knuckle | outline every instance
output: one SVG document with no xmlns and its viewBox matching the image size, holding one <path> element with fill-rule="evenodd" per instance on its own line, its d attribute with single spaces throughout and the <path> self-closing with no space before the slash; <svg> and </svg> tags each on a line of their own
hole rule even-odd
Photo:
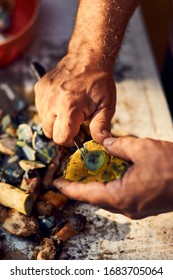
<svg viewBox="0 0 173 280">
<path fill-rule="evenodd" d="M 44 133 L 48 138 L 52 138 L 52 133 L 53 129 L 51 124 L 45 123 L 43 121 L 42 126 L 42 128 Z"/>
<path fill-rule="evenodd" d="M 40 94 L 45 91 L 45 90 L 47 83 L 47 79 L 45 76 L 43 77 L 38 81 L 36 83 L 34 86 L 34 90 L 36 95 L 39 94 Z"/>
<path fill-rule="evenodd" d="M 70 141 L 70 137 L 64 137 L 60 135 L 53 135 L 53 140 L 56 144 L 60 145 L 64 145 L 69 143 Z"/>
<path fill-rule="evenodd" d="M 72 110 L 72 114 L 73 113 L 76 111 L 76 107 L 80 106 L 79 105 L 79 102 L 76 100 L 71 98 L 71 97 L 72 96 L 66 98 L 66 105 L 69 110 L 73 109 Z M 80 111 L 77 112 L 80 114 Z"/>
<path fill-rule="evenodd" d="M 39 80 L 34 86 L 35 95 L 36 94 L 40 93 L 39 92 L 40 84 Z"/>
<path fill-rule="evenodd" d="M 46 137 L 50 139 L 52 138 L 52 134 L 47 132 L 48 131 L 43 130 Z"/>
<path fill-rule="evenodd" d="M 137 139 L 137 143 L 136 147 L 137 151 L 141 151 L 149 149 L 152 149 L 154 147 L 154 143 L 152 139 L 148 138 L 142 139 L 143 138 L 139 138 Z"/>
<path fill-rule="evenodd" d="M 53 134 L 53 138 L 54 142 L 60 145 L 65 145 L 67 146 L 72 143 L 73 136 L 74 134 L 72 130 L 68 129 L 69 130 L 65 129 L 64 130 L 58 129 L 60 130 L 56 129 L 56 131 L 54 128 Z"/>
</svg>

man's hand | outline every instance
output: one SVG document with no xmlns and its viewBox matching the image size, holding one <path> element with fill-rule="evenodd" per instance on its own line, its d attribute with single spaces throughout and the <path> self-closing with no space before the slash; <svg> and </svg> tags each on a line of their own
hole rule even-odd
<svg viewBox="0 0 173 280">
<path fill-rule="evenodd" d="M 109 135 L 111 119 L 115 110 L 115 86 L 112 77 L 112 71 L 115 59 L 120 47 L 128 21 L 140 0 L 93 0 L 80 0 L 74 30 L 68 46 L 67 54 L 55 68 L 44 76 L 36 85 L 35 89 L 36 95 L 36 106 L 42 122 L 44 133 L 58 144 L 67 145 L 73 145 L 72 139 L 77 135 L 84 120 L 90 119 L 90 128 L 93 139 L 100 143 Z"/>
<path fill-rule="evenodd" d="M 58 144 L 67 145 L 73 145 L 72 139 L 79 133 L 81 124 L 86 120 L 90 120 L 90 128 L 91 134 L 94 140 L 100 143 L 107 137 L 109 137 L 110 127 L 110 123 L 115 110 L 116 94 L 115 84 L 113 81 L 111 73 L 101 70 L 94 70 L 94 61 L 87 61 L 84 57 L 80 59 L 80 55 L 66 55 L 54 69 L 49 72 L 36 84 L 35 89 L 36 97 L 35 101 L 42 124 L 43 130 L 46 136 L 53 139 Z"/>
<path fill-rule="evenodd" d="M 131 161 L 133 164 L 124 175 L 122 179 L 109 182 L 106 184 L 96 182 L 85 184 L 78 182 L 72 182 L 62 179 L 55 180 L 54 185 L 70 198 L 94 204 L 113 212 L 121 213 L 135 219 L 141 218 L 166 212 L 173 210 L 173 143 L 148 139 L 143 139 L 131 137 L 121 137 L 119 138 L 109 138 L 105 139 L 104 144 L 105 148 L 113 155 Z"/>
</svg>

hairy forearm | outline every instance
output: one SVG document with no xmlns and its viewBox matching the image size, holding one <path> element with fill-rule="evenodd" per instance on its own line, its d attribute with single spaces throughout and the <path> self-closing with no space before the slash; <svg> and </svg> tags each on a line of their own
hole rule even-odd
<svg viewBox="0 0 173 280">
<path fill-rule="evenodd" d="M 139 3 L 139 0 L 80 0 L 74 31 L 71 38 L 68 49 L 69 53 L 82 53 L 85 57 L 92 61 L 93 64 L 97 65 L 97 67 L 105 68 L 111 70 L 116 56 L 119 50 L 123 37 L 128 21 L 135 9 Z"/>
</svg>

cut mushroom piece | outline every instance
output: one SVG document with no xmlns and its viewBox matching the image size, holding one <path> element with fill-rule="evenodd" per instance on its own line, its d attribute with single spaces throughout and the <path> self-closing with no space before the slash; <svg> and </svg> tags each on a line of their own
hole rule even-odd
<svg viewBox="0 0 173 280">
<path fill-rule="evenodd" d="M 65 204 L 69 199 L 63 194 L 54 192 L 55 191 L 47 191 L 47 192 L 39 197 L 39 200 L 44 201 L 46 201 L 53 205 L 54 207 L 58 209 L 64 206 Z"/>
<path fill-rule="evenodd" d="M 45 175 L 42 181 L 42 183 L 44 187 L 44 189 L 48 189 L 52 184 L 53 186 L 53 180 L 54 182 L 55 175 L 57 172 L 59 168 L 60 167 L 54 164 L 55 163 L 50 163 L 47 167 Z"/>
<path fill-rule="evenodd" d="M 40 190 L 41 180 L 39 173 L 38 174 L 37 170 L 29 170 L 23 177 L 20 188 L 25 191 L 26 194 L 30 194 L 33 197 L 34 201 L 35 201 L 40 194 Z"/>
<path fill-rule="evenodd" d="M 35 161 L 36 159 L 36 151 L 30 146 L 23 141 L 17 141 L 17 146 L 19 147 L 21 155 L 26 159 L 31 161 Z"/>
<path fill-rule="evenodd" d="M 73 215 L 69 217 L 68 222 L 57 232 L 53 235 L 58 237 L 64 242 L 73 236 L 77 234 L 81 231 L 82 231 L 86 223 L 86 217 L 81 214 L 73 214 Z"/>
<path fill-rule="evenodd" d="M 46 167 L 46 165 L 38 161 L 24 160 L 20 160 L 19 163 L 20 167 L 25 171 L 37 169 L 44 168 Z"/>
<path fill-rule="evenodd" d="M 33 235 L 38 234 L 38 223 L 36 218 L 32 216 L 29 217 L 24 215 L 23 214 L 18 212 L 14 209 L 6 208 L 1 206 L 0 209 L 0 210 L 4 209 L 2 210 L 4 211 L 0 211 L 0 221 L 2 225 L 3 228 L 9 233 L 17 236 L 28 237 Z"/>
<path fill-rule="evenodd" d="M 8 162 L 4 163 L 1 168 L 0 175 L 0 180 L 3 182 L 8 183 L 14 185 L 18 185 L 20 183 L 24 172 L 19 165 L 18 162 L 11 160 L 11 163 L 9 158 Z M 13 157 L 14 159 L 15 161 L 15 157 Z"/>
<path fill-rule="evenodd" d="M 30 194 L 26 194 L 25 192 L 20 189 L 9 184 L 4 183 L 0 182 L 0 204 L 7 207 L 16 209 L 18 211 L 26 215 L 30 215 L 31 212 L 33 207 L 33 198 Z"/>
<path fill-rule="evenodd" d="M 41 246 L 42 247 L 40 251 L 37 256 L 37 260 L 55 260 L 60 252 L 61 252 L 63 245 L 63 244 L 62 240 L 57 237 L 51 237 L 49 238 L 44 238 L 42 243 Z"/>
<path fill-rule="evenodd" d="M 6 154 L 9 155 L 15 155 L 17 152 L 17 148 L 16 143 L 17 145 L 17 139 L 10 137 L 2 137 L 4 138 L 0 139 L 0 153 Z"/>
<path fill-rule="evenodd" d="M 37 201 L 34 205 L 34 209 L 36 212 L 38 216 L 42 216 L 47 217 L 52 216 L 55 211 L 55 207 L 53 205 L 46 201 Z"/>
<path fill-rule="evenodd" d="M 22 141 L 31 143 L 30 142 L 32 141 L 32 137 L 33 135 L 31 127 L 27 124 L 23 123 L 24 124 L 20 124 L 17 129 L 17 135 L 19 140 Z"/>
</svg>

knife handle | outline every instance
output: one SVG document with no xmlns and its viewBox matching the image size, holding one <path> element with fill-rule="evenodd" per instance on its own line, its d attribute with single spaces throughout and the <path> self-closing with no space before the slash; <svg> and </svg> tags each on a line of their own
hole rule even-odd
<svg viewBox="0 0 173 280">
<path fill-rule="evenodd" d="M 31 62 L 31 68 L 33 72 L 34 73 L 36 78 L 38 79 L 36 80 L 40 80 L 46 73 L 46 72 L 43 66 L 37 62 L 33 62 L 32 64 Z"/>
</svg>

